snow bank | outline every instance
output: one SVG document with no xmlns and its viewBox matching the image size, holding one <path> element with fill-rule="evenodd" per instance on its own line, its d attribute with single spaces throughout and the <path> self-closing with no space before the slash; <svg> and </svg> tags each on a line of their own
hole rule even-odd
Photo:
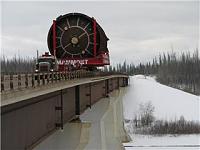
<svg viewBox="0 0 200 150">
<path fill-rule="evenodd" d="M 133 136 L 132 138 L 134 139 L 133 142 L 123 144 L 126 150 L 199 150 L 199 135 L 186 135 L 176 136 L 168 135 L 159 137 L 139 135 L 131 135 Z"/>
<path fill-rule="evenodd" d="M 139 104 L 151 101 L 154 107 L 155 107 L 155 111 L 154 116 L 155 114 L 156 119 L 162 119 L 166 120 L 173 119 L 177 118 L 178 120 L 181 115 L 183 115 L 187 121 L 188 120 L 200 121 L 200 97 L 184 92 L 180 90 L 169 87 L 161 84 L 155 81 L 155 79 L 151 77 L 146 77 L 142 75 L 135 75 L 137 76 L 130 77 L 130 86 L 128 89 L 123 101 L 124 103 L 124 117 L 127 119 L 133 119 L 138 110 Z"/>
</svg>

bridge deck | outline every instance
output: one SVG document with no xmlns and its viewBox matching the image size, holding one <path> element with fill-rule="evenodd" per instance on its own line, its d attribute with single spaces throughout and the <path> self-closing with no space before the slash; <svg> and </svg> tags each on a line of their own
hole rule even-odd
<svg viewBox="0 0 200 150">
<path fill-rule="evenodd" d="M 119 91 L 120 87 L 128 86 L 128 76 L 124 75 L 109 75 L 111 76 L 90 77 L 77 79 L 72 78 L 65 80 L 57 80 L 57 82 L 43 84 L 33 88 L 26 88 L 23 90 L 18 90 L 3 91 L 2 94 L 1 112 L 2 142 L 2 149 L 29 149 L 45 137 L 49 135 L 57 129 L 63 129 L 64 125 L 82 114 L 86 110 L 91 107 L 103 98 L 105 98 L 112 92 Z M 118 121 L 123 122 L 122 119 L 117 120 L 123 116 L 118 113 L 120 109 L 121 104 L 119 105 L 115 105 L 106 111 L 103 116 L 104 120 L 99 123 L 103 126 L 101 133 L 103 133 L 106 138 L 101 138 L 103 145 L 111 145 L 106 141 L 117 143 L 111 140 L 115 136 L 111 133 L 116 133 L 113 131 L 113 124 L 115 124 L 114 129 L 123 128 L 122 125 L 116 126 L 115 122 Z M 81 130 L 81 136 L 86 134 L 90 128 L 90 124 L 85 123 L 73 130 Z M 81 138 L 80 148 L 84 145 L 86 138 Z M 91 133 L 97 129 L 100 127 L 93 128 L 94 126 L 91 124 Z M 90 117 L 97 120 L 100 113 L 97 111 L 97 116 Z M 94 142 L 93 140 L 91 147 L 100 147 L 96 145 L 93 146 Z M 92 140 L 94 136 L 89 136 L 91 137 L 88 142 Z M 111 106 L 110 103 L 113 100 L 109 100 L 109 107 Z M 71 128 L 69 123 L 66 128 Z M 100 122 L 94 120 L 90 122 Z M 97 142 L 99 138 L 95 137 Z M 98 110 L 102 110 L 100 106 Z M 72 128 L 69 132 L 73 132 Z M 78 131 L 73 133 L 78 134 Z"/>
<path fill-rule="evenodd" d="M 14 91 L 14 90 L 7 93 L 1 93 L 1 106 L 3 106 L 11 104 L 25 100 L 42 95 L 56 91 L 58 91 L 62 89 L 73 87 L 77 85 L 83 85 L 81 84 L 91 83 L 108 79 L 116 77 L 128 77 L 124 75 L 113 75 L 111 76 L 96 77 L 79 79 L 69 80 L 65 80 L 55 83 L 50 83 L 46 85 L 41 86 L 34 88 L 30 88 L 22 90 Z"/>
</svg>

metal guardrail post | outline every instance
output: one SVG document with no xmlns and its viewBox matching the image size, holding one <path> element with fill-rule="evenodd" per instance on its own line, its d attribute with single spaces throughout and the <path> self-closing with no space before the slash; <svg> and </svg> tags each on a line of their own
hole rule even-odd
<svg viewBox="0 0 200 150">
<path fill-rule="evenodd" d="M 80 71 L 78 71 L 77 74 L 77 78 L 80 78 Z"/>
<path fill-rule="evenodd" d="M 119 83 L 120 80 L 118 76 L 117 81 L 117 89 L 121 88 L 120 87 L 120 81 Z"/>
<path fill-rule="evenodd" d="M 65 72 L 63 70 L 62 75 L 62 80 L 65 80 Z"/>
<path fill-rule="evenodd" d="M 40 73 L 39 73 L 35 76 L 37 76 L 37 86 L 41 85 L 40 84 Z"/>
<path fill-rule="evenodd" d="M 128 86 L 128 78 L 125 78 L 126 86 Z"/>
<path fill-rule="evenodd" d="M 65 70 L 64 75 L 64 79 L 67 80 L 67 72 Z"/>
<path fill-rule="evenodd" d="M 93 77 L 94 75 L 94 73 L 92 72 L 90 72 L 90 77 Z"/>
<path fill-rule="evenodd" d="M 74 79 L 77 79 L 77 71 L 75 71 L 74 74 Z"/>
<path fill-rule="evenodd" d="M 71 74 L 73 73 L 69 72 L 69 80 L 71 80 L 72 76 Z"/>
<path fill-rule="evenodd" d="M 21 74 L 18 74 L 18 89 L 22 88 L 21 87 Z"/>
<path fill-rule="evenodd" d="M 90 72 L 88 70 L 87 74 L 87 78 L 90 77 Z"/>
<path fill-rule="evenodd" d="M 79 74 L 79 78 L 81 78 L 81 75 L 82 71 L 80 71 Z"/>
<path fill-rule="evenodd" d="M 60 72 L 60 80 L 63 80 L 63 72 Z"/>
<path fill-rule="evenodd" d="M 73 71 L 72 74 L 72 79 L 76 78 L 75 77 L 75 71 Z"/>
<path fill-rule="evenodd" d="M 72 79 L 74 79 L 74 72 L 72 72 L 71 75 L 72 75 Z"/>
<path fill-rule="evenodd" d="M 28 88 L 28 74 L 26 72 L 25 77 L 25 88 Z"/>
<path fill-rule="evenodd" d="M 60 80 L 63 80 L 63 72 L 61 72 L 60 75 Z"/>
<path fill-rule="evenodd" d="M 63 81 L 64 79 L 65 81 L 65 73 L 66 75 L 65 70 L 62 74 Z"/>
<path fill-rule="evenodd" d="M 73 72 L 71 72 L 71 79 L 73 79 Z"/>
<path fill-rule="evenodd" d="M 82 70 L 81 77 L 82 78 L 84 78 L 84 72 Z"/>
<path fill-rule="evenodd" d="M 57 83 L 58 80 L 58 72 L 55 73 L 55 79 Z"/>
<path fill-rule="evenodd" d="M 55 75 L 55 80 L 57 83 L 58 79 L 58 72 L 56 72 Z"/>
<path fill-rule="evenodd" d="M 74 74 L 74 78 L 77 79 L 77 71 L 75 71 Z"/>
<path fill-rule="evenodd" d="M 125 87 L 126 86 L 126 82 L 124 76 L 123 79 L 123 83 L 122 87 Z"/>
<path fill-rule="evenodd" d="M 10 75 L 10 90 L 13 90 L 14 89 L 13 84 L 13 75 Z"/>
<path fill-rule="evenodd" d="M 90 72 L 90 77 L 93 77 L 94 75 L 94 73 L 92 72 Z"/>
<path fill-rule="evenodd" d="M 109 97 L 109 94 L 108 96 L 110 88 L 109 87 L 109 79 L 106 79 L 105 82 L 105 96 L 108 97 Z"/>
<path fill-rule="evenodd" d="M 111 89 L 110 87 L 110 92 L 112 92 L 114 88 L 113 85 L 113 78 L 111 78 L 110 81 L 111 85 L 110 83 Z"/>
<path fill-rule="evenodd" d="M 71 72 L 69 72 L 68 75 L 68 80 L 72 79 L 71 78 Z"/>
<path fill-rule="evenodd" d="M 69 74 L 70 73 L 66 72 L 66 80 L 69 80 Z"/>
<path fill-rule="evenodd" d="M 4 87 L 4 75 L 1 75 L 1 92 L 5 90 Z"/>
<path fill-rule="evenodd" d="M 58 72 L 58 79 L 60 82 L 61 78 L 61 74 L 62 73 Z"/>
<path fill-rule="evenodd" d="M 32 84 L 32 87 L 35 87 L 35 76 L 36 75 L 32 74 L 32 82 L 31 80 Z"/>
<path fill-rule="evenodd" d="M 54 81 L 54 73 L 52 73 L 54 72 L 50 73 L 51 81 L 52 84 Z"/>
<path fill-rule="evenodd" d="M 76 79 L 77 73 L 75 70 L 74 75 L 74 79 Z"/>
</svg>

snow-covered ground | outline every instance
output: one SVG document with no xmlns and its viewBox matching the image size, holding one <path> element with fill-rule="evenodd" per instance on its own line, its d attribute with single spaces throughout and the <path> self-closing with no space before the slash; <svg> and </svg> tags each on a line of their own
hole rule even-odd
<svg viewBox="0 0 200 150">
<path fill-rule="evenodd" d="M 155 108 L 154 115 L 157 119 L 168 120 L 172 119 L 172 120 L 181 118 L 179 117 L 184 115 L 185 120 L 196 121 L 200 121 L 200 97 L 184 92 L 180 90 L 176 89 L 157 83 L 154 78 L 150 77 L 146 77 L 142 75 L 137 75 L 130 78 L 130 85 L 125 96 L 123 100 L 124 104 L 124 119 L 134 119 L 134 115 L 138 113 L 139 105 L 143 103 L 151 101 L 151 102 Z M 152 150 L 156 149 L 157 150 L 186 150 L 184 149 L 191 150 L 200 150 L 200 134 L 194 135 L 183 135 L 175 137 L 170 135 L 160 137 L 139 135 L 133 135 L 130 135 L 133 141 L 129 143 L 124 144 L 127 150 L 146 150 L 144 149 Z"/>
<path fill-rule="evenodd" d="M 124 144 L 126 150 L 148 150 L 198 150 L 200 149 L 199 145 L 199 135 L 187 135 L 175 136 L 169 135 L 158 137 L 142 135 L 131 135 L 133 139 L 133 142 L 125 143 Z"/>
<path fill-rule="evenodd" d="M 160 84 L 153 79 L 155 78 L 147 77 L 146 78 L 142 75 L 137 75 L 130 78 L 130 86 L 123 100 L 124 102 L 124 117 L 127 119 L 133 119 L 138 110 L 139 104 L 151 101 L 155 109 L 154 116 L 155 114 L 156 119 L 162 119 L 166 120 L 171 119 L 175 119 L 175 118 L 179 119 L 179 118 L 182 114 L 186 120 L 193 120 L 200 121 L 200 97 L 184 92 L 180 90 L 176 89 Z"/>
</svg>

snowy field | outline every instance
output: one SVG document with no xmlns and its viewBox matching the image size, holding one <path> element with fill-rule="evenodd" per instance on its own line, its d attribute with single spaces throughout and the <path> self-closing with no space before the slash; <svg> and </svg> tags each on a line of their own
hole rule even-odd
<svg viewBox="0 0 200 150">
<path fill-rule="evenodd" d="M 131 137 L 134 141 L 129 143 L 125 143 L 124 145 L 126 148 L 126 150 L 165 150 L 198 150 L 200 149 L 199 144 L 199 135 L 186 135 L 176 136 L 169 135 L 158 137 L 149 136 L 141 135 L 130 135 L 133 137 Z"/>
<path fill-rule="evenodd" d="M 166 120 L 171 119 L 175 119 L 175 118 L 179 119 L 182 114 L 186 120 L 193 120 L 200 121 L 200 97 L 184 92 L 180 90 L 176 89 L 160 84 L 150 77 L 146 77 L 146 78 L 142 75 L 137 75 L 130 78 L 130 86 L 123 100 L 124 102 L 124 117 L 127 119 L 133 119 L 135 114 L 138 110 L 139 103 L 140 104 L 146 102 L 151 101 L 153 105 L 155 108 L 155 117 L 158 119 L 164 119 Z"/>
<path fill-rule="evenodd" d="M 182 116 L 184 116 L 185 120 L 192 121 L 200 121 L 200 97 L 184 92 L 180 90 L 176 89 L 160 84 L 154 80 L 154 78 L 149 77 L 145 77 L 142 75 L 137 75 L 130 78 L 130 85 L 125 96 L 123 100 L 124 104 L 124 119 L 134 119 L 135 114 L 137 114 L 139 108 L 139 104 L 151 101 L 151 102 L 155 108 L 154 115 L 156 119 L 171 120 L 178 119 Z M 171 135 L 168 135 L 160 137 L 139 135 L 130 135 L 133 141 L 129 143 L 124 144 L 127 150 L 158 150 L 200 150 L 200 135 L 198 134 L 196 135 L 183 135 L 175 137 Z"/>
</svg>

